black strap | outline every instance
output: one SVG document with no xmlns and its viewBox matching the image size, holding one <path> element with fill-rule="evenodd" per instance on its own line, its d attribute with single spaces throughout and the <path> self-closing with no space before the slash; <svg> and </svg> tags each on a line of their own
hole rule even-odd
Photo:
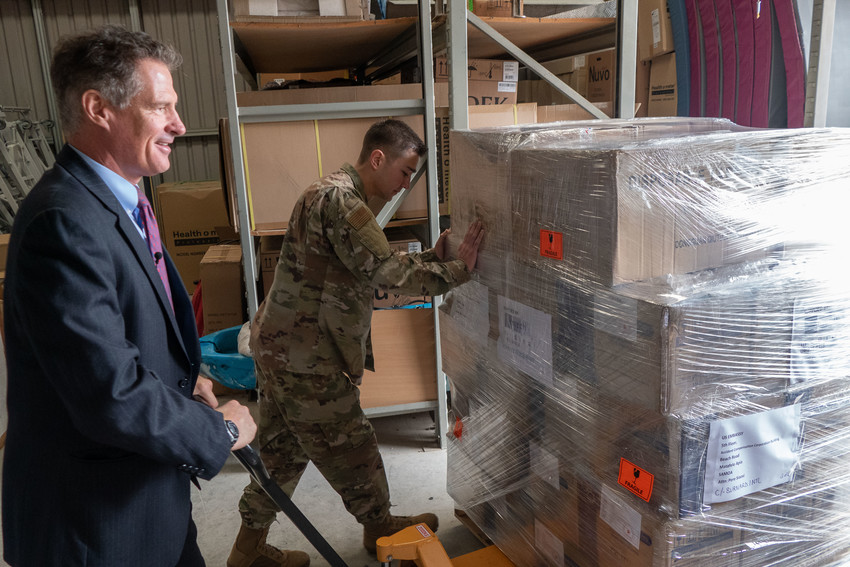
<svg viewBox="0 0 850 567">
<path fill-rule="evenodd" d="M 347 565 L 282 489 L 273 481 L 259 456 L 259 454 L 249 445 L 233 452 L 236 457 L 249 473 L 253 479 L 257 481 L 267 494 L 274 501 L 329 564 L 333 567 L 347 567 Z"/>
</svg>

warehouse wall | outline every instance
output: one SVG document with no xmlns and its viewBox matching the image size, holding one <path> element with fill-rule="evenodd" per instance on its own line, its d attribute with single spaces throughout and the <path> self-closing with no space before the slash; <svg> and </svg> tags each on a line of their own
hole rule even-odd
<svg viewBox="0 0 850 567">
<path fill-rule="evenodd" d="M 154 184 L 171 181 L 205 180 L 219 178 L 219 162 L 217 128 L 218 118 L 227 115 L 215 0 L 58 0 L 35 2 L 28 0 L 1 0 L 0 5 L 0 78 L 0 106 L 21 106 L 33 108 L 30 119 L 39 120 L 52 119 L 48 95 L 48 80 L 45 76 L 52 48 L 62 36 L 94 27 L 104 23 L 117 23 L 132 29 L 138 27 L 159 39 L 173 44 L 184 55 L 184 64 L 175 74 L 175 87 L 180 98 L 178 110 L 189 132 L 175 143 L 171 170 L 153 180 Z M 36 25 L 39 21 L 43 27 L 46 44 L 40 52 Z M 16 119 L 18 115 L 9 113 L 7 119 Z"/>
</svg>

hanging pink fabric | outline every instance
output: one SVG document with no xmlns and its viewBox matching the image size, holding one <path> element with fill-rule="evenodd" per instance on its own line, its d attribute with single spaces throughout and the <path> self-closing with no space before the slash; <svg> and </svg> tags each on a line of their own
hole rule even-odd
<svg viewBox="0 0 850 567">
<path fill-rule="evenodd" d="M 738 60 L 738 76 L 737 101 L 734 121 L 740 125 L 747 126 L 751 125 L 751 111 L 753 103 L 754 45 L 753 16 L 752 0 L 733 0 L 733 8 L 736 31 Z"/>
<path fill-rule="evenodd" d="M 788 113 L 786 125 L 790 128 L 800 128 L 804 126 L 806 69 L 797 24 L 795 8 L 791 0 L 774 0 L 774 12 L 777 20 L 784 61 L 786 76 L 787 106 Z"/>
</svg>

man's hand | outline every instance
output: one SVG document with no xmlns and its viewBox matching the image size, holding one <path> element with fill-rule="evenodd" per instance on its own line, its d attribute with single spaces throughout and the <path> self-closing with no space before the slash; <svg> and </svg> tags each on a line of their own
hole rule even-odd
<svg viewBox="0 0 850 567">
<path fill-rule="evenodd" d="M 194 399 L 214 409 L 218 408 L 218 401 L 213 392 L 213 385 L 211 379 L 199 375 L 196 384 L 193 394 Z"/>
<path fill-rule="evenodd" d="M 252 417 L 248 408 L 235 400 L 231 400 L 222 405 L 218 410 L 222 415 L 224 420 L 230 420 L 236 425 L 239 431 L 238 439 L 231 450 L 237 450 L 246 446 L 254 439 L 257 431 L 257 426 Z"/>
<path fill-rule="evenodd" d="M 484 231 L 481 221 L 477 220 L 470 225 L 466 234 L 463 240 L 459 246 L 457 255 L 459 259 L 463 260 L 470 272 L 474 270 L 477 262 L 478 251 L 484 235 Z"/>
</svg>

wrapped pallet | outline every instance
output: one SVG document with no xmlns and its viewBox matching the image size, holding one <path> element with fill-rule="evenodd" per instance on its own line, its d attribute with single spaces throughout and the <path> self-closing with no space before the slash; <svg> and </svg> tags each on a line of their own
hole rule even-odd
<svg viewBox="0 0 850 567">
<path fill-rule="evenodd" d="M 639 120 L 614 124 L 579 140 L 567 123 L 546 128 L 453 132 L 454 161 L 470 165 L 453 179 L 452 211 L 461 213 L 456 235 L 478 214 L 487 224 L 486 254 L 475 280 L 449 293 L 440 309 L 444 368 L 452 384 L 455 426 L 449 440 L 448 487 L 456 502 L 517 565 L 640 566 L 693 566 L 842 565 L 850 556 L 850 415 L 850 292 L 842 268 L 842 247 L 850 235 L 837 205 L 850 181 L 850 130 L 761 131 L 730 128 L 695 130 L 690 119 L 655 131 Z M 471 169 L 484 165 L 499 172 Z"/>
</svg>

